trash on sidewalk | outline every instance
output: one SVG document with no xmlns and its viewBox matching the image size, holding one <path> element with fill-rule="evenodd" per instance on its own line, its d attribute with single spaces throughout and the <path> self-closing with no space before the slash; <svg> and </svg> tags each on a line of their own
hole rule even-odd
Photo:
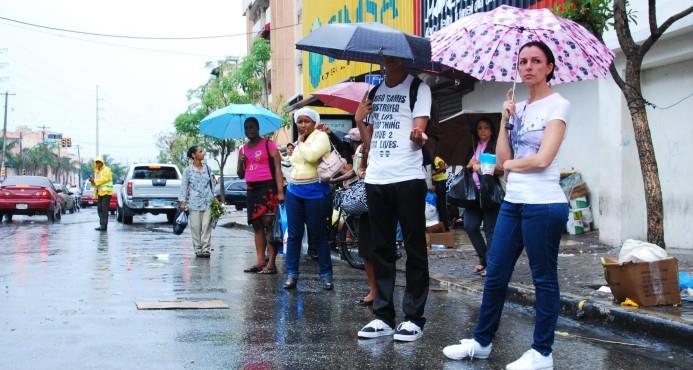
<svg viewBox="0 0 693 370">
<path fill-rule="evenodd" d="M 616 341 L 597 338 L 578 335 L 563 331 L 554 331 L 557 336 L 567 337 L 571 337 L 606 343 L 637 347 L 646 348 L 650 346 L 631 343 Z"/>
<path fill-rule="evenodd" d="M 589 190 L 580 173 L 573 168 L 561 170 L 561 176 L 560 185 L 566 196 L 569 201 L 570 210 L 569 211 L 569 218 L 566 224 L 566 228 L 569 234 L 574 235 L 582 234 L 592 229 L 593 216 L 588 198 L 589 194 Z"/>
<path fill-rule="evenodd" d="M 221 300 L 200 300 L 202 301 L 194 300 L 177 300 L 173 301 L 165 301 L 143 302 L 136 302 L 137 310 L 157 310 L 180 309 L 229 309 L 229 305 Z"/>
<path fill-rule="evenodd" d="M 681 299 L 679 290 L 678 273 L 678 261 L 672 257 L 653 262 L 629 262 L 621 265 L 617 256 L 610 256 L 601 258 L 605 278 L 617 302 L 622 302 L 629 298 L 641 306 L 670 305 L 680 304 Z"/>
<path fill-rule="evenodd" d="M 681 290 L 688 289 L 692 289 L 693 287 L 693 276 L 687 272 L 679 272 L 679 289 Z"/>
<path fill-rule="evenodd" d="M 620 305 L 626 307 L 630 307 L 639 308 L 639 305 L 635 302 L 629 298 L 627 298 L 622 302 L 621 301 Z"/>
<path fill-rule="evenodd" d="M 668 254 L 664 249 L 654 244 L 632 239 L 628 239 L 623 244 L 620 251 L 618 261 L 620 265 L 628 262 L 653 262 L 667 258 Z"/>
<path fill-rule="evenodd" d="M 612 294 L 610 293 L 612 293 L 611 289 L 607 286 L 601 286 L 598 290 L 597 288 L 597 292 L 606 293 Z"/>
<path fill-rule="evenodd" d="M 443 249 L 454 248 L 455 244 L 455 234 L 454 230 L 444 231 L 444 227 L 441 223 L 437 223 L 433 225 L 426 228 L 426 240 L 427 246 L 429 250 L 439 250 Z M 438 247 L 434 249 L 433 248 L 434 245 L 440 246 L 444 246 L 445 248 Z"/>
</svg>

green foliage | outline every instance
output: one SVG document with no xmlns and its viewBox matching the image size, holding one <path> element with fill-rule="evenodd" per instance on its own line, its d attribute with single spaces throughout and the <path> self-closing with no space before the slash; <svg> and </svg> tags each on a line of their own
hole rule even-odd
<svg viewBox="0 0 693 370">
<path fill-rule="evenodd" d="M 567 0 L 562 6 L 554 5 L 553 12 L 564 18 L 572 20 L 582 25 L 595 35 L 600 40 L 602 40 L 603 33 L 614 27 L 613 12 L 613 0 Z M 630 22 L 637 24 L 635 12 L 629 9 L 627 15 Z"/>
</svg>

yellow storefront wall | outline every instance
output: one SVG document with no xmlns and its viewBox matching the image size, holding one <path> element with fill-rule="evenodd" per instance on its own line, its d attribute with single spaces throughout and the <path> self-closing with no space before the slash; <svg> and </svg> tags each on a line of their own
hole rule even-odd
<svg viewBox="0 0 693 370">
<path fill-rule="evenodd" d="M 303 36 L 307 35 L 324 24 L 340 23 L 375 22 L 382 23 L 409 33 L 413 33 L 414 27 L 414 1 L 410 0 L 303 0 Z M 303 97 L 308 97 L 313 91 L 334 85 L 349 78 L 373 71 L 378 71 L 380 66 L 363 63 L 336 60 L 314 53 L 303 52 Z M 324 114 L 341 114 L 346 113 L 338 109 L 321 107 L 315 109 Z"/>
</svg>

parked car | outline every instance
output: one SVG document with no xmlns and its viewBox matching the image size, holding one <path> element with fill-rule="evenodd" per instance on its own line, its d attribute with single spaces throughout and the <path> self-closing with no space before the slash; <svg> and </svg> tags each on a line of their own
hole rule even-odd
<svg viewBox="0 0 693 370">
<path fill-rule="evenodd" d="M 94 205 L 98 204 L 97 203 L 97 199 L 94 195 L 93 187 L 89 181 L 85 181 L 81 194 L 81 207 L 86 207 Z"/>
<path fill-rule="evenodd" d="M 122 186 L 122 182 L 118 183 L 113 184 L 113 193 L 110 199 L 109 206 L 109 210 L 110 214 L 115 215 L 117 211 L 117 204 L 118 206 L 117 198 L 117 194 L 120 190 Z"/>
<path fill-rule="evenodd" d="M 245 181 L 238 178 L 229 181 L 225 179 L 225 201 L 224 203 L 228 205 L 234 205 L 236 209 L 240 211 L 247 207 L 247 185 Z M 219 183 L 214 190 L 214 194 L 217 199 L 221 202 L 220 187 Z"/>
<path fill-rule="evenodd" d="M 179 205 L 178 196 L 181 184 L 181 174 L 177 167 L 171 164 L 158 164 L 139 164 L 131 166 L 128 170 L 123 184 L 117 194 L 117 221 L 126 224 L 132 224 L 134 214 L 141 214 L 150 213 L 156 215 L 163 213 L 167 215 L 168 223 L 174 223 L 175 215 Z"/>
<path fill-rule="evenodd" d="M 49 179 L 42 176 L 8 176 L 0 187 L 0 215 L 9 221 L 11 221 L 13 215 L 46 215 L 51 223 L 61 220 L 61 199 Z"/>
<path fill-rule="evenodd" d="M 63 215 L 68 212 L 73 213 L 76 211 L 76 204 L 74 199 L 72 195 L 67 188 L 63 185 L 59 183 L 52 183 L 61 200 L 61 211 Z"/>
</svg>

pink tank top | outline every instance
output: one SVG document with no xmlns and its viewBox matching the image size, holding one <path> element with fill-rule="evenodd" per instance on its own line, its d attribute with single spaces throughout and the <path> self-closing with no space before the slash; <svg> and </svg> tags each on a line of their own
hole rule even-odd
<svg viewBox="0 0 693 370">
<path fill-rule="evenodd" d="M 246 158 L 246 163 L 245 178 L 246 182 L 259 182 L 272 180 L 272 175 L 269 164 L 270 156 L 267 150 L 268 147 L 270 152 L 277 150 L 277 146 L 270 140 L 264 139 L 251 149 L 247 143 L 240 149 Z"/>
</svg>

